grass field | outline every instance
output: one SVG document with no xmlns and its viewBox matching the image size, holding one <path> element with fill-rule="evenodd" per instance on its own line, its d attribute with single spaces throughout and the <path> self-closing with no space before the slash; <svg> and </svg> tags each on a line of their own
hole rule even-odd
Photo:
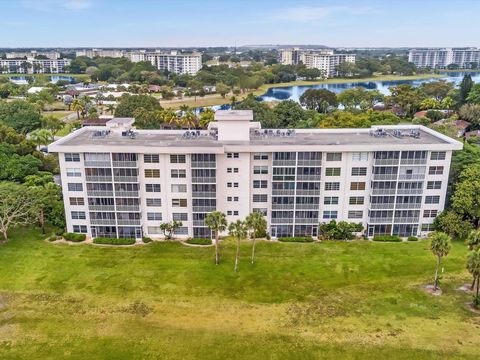
<svg viewBox="0 0 480 360">
<path fill-rule="evenodd" d="M 445 271 L 442 281 L 443 296 L 437 297 L 426 294 L 421 287 L 432 280 L 435 260 L 428 250 L 428 241 L 412 243 L 332 242 L 303 244 L 262 242 L 258 245 L 256 265 L 249 265 L 250 243 L 243 244 L 239 274 L 233 272 L 234 243 L 228 240 L 222 243 L 222 263 L 218 266 L 213 265 L 213 248 L 188 247 L 174 242 L 159 242 L 131 248 L 103 248 L 86 245 L 64 245 L 42 242 L 38 233 L 31 230 L 13 232 L 9 242 L 0 246 L 0 359 L 249 359 L 385 359 L 478 359 L 480 355 L 480 318 L 464 308 L 470 296 L 456 290 L 459 285 L 471 279 L 464 269 L 466 246 L 456 242 L 443 264 Z"/>
</svg>

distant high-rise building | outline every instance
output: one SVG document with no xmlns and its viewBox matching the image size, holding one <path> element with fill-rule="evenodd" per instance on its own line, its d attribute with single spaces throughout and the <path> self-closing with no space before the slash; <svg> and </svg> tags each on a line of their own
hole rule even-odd
<svg viewBox="0 0 480 360">
<path fill-rule="evenodd" d="M 148 61 L 159 70 L 163 71 L 167 71 L 179 74 L 187 74 L 194 75 L 202 68 L 202 54 L 198 52 L 186 53 L 175 51 L 166 52 L 158 50 L 156 51 L 149 51 L 141 50 L 139 51 L 133 51 L 126 54 L 127 57 L 133 62 Z"/>
<path fill-rule="evenodd" d="M 103 57 L 107 57 L 118 58 L 123 57 L 125 52 L 123 50 L 113 49 L 106 49 L 108 50 L 101 49 L 97 49 L 93 48 L 95 49 L 84 49 L 76 51 L 76 55 L 77 57 L 82 56 L 89 57 L 87 58 Z"/>
<path fill-rule="evenodd" d="M 61 55 L 59 52 L 55 51 L 40 51 L 32 50 L 30 51 L 12 52 L 8 52 L 4 55 L 6 55 L 6 59 L 12 59 L 31 58 L 35 58 L 39 56 L 52 60 L 60 59 Z"/>
<path fill-rule="evenodd" d="M 67 66 L 70 65 L 71 61 L 70 59 L 37 59 L 30 57 L 26 59 L 0 59 L 0 73 L 20 73 L 24 74 L 43 73 L 48 73 L 52 74 L 63 73 L 67 72 Z"/>
<path fill-rule="evenodd" d="M 480 65 L 480 49 L 476 48 L 462 49 L 442 48 L 444 49 L 413 49 L 409 51 L 409 61 L 419 68 L 446 68 L 450 65 L 456 65 L 460 68 L 468 69 Z"/>
</svg>

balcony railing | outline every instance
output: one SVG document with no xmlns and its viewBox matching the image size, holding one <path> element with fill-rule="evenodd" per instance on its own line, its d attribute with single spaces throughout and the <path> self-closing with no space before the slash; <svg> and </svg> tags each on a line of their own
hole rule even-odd
<svg viewBox="0 0 480 360">
<path fill-rule="evenodd" d="M 403 165 L 424 165 L 427 163 L 427 159 L 425 158 L 423 159 L 401 159 L 400 164 Z"/>
<path fill-rule="evenodd" d="M 293 189 L 272 189 L 272 194 L 273 196 L 277 196 L 294 195 L 295 194 L 295 190 Z"/>
<path fill-rule="evenodd" d="M 320 206 L 319 204 L 296 204 L 295 207 L 298 210 L 318 210 Z M 273 209 L 273 206 L 272 207 Z"/>
<path fill-rule="evenodd" d="M 109 161 L 101 161 L 89 160 L 85 160 L 84 165 L 86 167 L 111 167 L 111 162 Z"/>
<path fill-rule="evenodd" d="M 139 219 L 117 219 L 117 224 L 119 225 L 123 225 L 136 226 L 141 225 L 141 220 Z"/>
<path fill-rule="evenodd" d="M 89 182 L 111 182 L 112 180 L 112 176 L 96 176 L 86 175 L 86 181 Z"/>
<path fill-rule="evenodd" d="M 370 209 L 393 209 L 394 207 L 394 203 L 373 203 L 369 205 Z"/>
<path fill-rule="evenodd" d="M 214 206 L 193 206 L 192 209 L 193 212 L 211 212 L 216 210 L 216 207 Z"/>
<path fill-rule="evenodd" d="M 97 190 L 87 190 L 87 195 L 89 196 L 98 197 L 98 196 L 102 197 L 106 196 L 107 197 L 113 197 L 113 191 Z"/>
<path fill-rule="evenodd" d="M 368 222 L 371 224 L 378 224 L 391 223 L 393 218 L 393 216 L 391 217 L 380 217 L 370 218 Z"/>
<path fill-rule="evenodd" d="M 215 184 L 216 182 L 216 178 L 214 177 L 192 177 L 192 183 L 210 183 Z"/>
<path fill-rule="evenodd" d="M 391 181 L 392 180 L 396 180 L 397 178 L 397 174 L 373 174 L 373 180 L 376 181 L 383 181 L 387 180 Z"/>
<path fill-rule="evenodd" d="M 272 224 L 292 224 L 293 222 L 293 218 L 272 218 L 271 221 Z"/>
<path fill-rule="evenodd" d="M 116 225 L 116 223 L 115 219 L 90 219 L 91 226 L 92 225 Z"/>
<path fill-rule="evenodd" d="M 295 175 L 273 175 L 272 179 L 274 180 L 272 181 L 295 181 Z"/>
<path fill-rule="evenodd" d="M 126 191 L 116 190 L 115 192 L 115 196 L 118 197 L 139 197 L 139 192 L 137 191 Z"/>
<path fill-rule="evenodd" d="M 134 168 L 138 167 L 138 165 L 137 161 L 113 161 L 113 167 L 119 167 Z"/>
<path fill-rule="evenodd" d="M 400 195 L 416 195 L 421 194 L 423 193 L 423 189 L 398 189 L 397 194 Z"/>
<path fill-rule="evenodd" d="M 411 223 L 415 224 L 419 223 L 419 217 L 395 217 L 394 222 L 395 223 L 406 223 L 411 224 Z"/>
<path fill-rule="evenodd" d="M 320 194 L 320 189 L 315 190 L 301 189 L 297 189 L 296 191 L 296 195 L 299 196 L 319 196 Z"/>
<path fill-rule="evenodd" d="M 133 182 L 137 183 L 138 181 L 138 176 L 114 176 L 114 180 L 117 182 Z"/>
<path fill-rule="evenodd" d="M 393 165 L 398 165 L 399 163 L 399 159 L 374 159 L 374 166 L 378 166 Z"/>
<path fill-rule="evenodd" d="M 322 160 L 320 159 L 316 160 L 298 160 L 297 162 L 297 166 L 308 167 L 320 167 L 322 164 Z"/>
<path fill-rule="evenodd" d="M 273 160 L 272 165 L 275 166 L 295 166 L 296 164 L 296 160 Z"/>
<path fill-rule="evenodd" d="M 287 210 L 294 209 L 294 205 L 293 203 L 291 204 L 272 204 L 272 209 L 275 210 Z"/>
<path fill-rule="evenodd" d="M 400 180 L 421 180 L 425 179 L 425 174 L 400 174 L 398 178 Z"/>
<path fill-rule="evenodd" d="M 140 211 L 140 206 L 138 205 L 116 205 L 116 210 L 119 211 L 137 212 Z"/>
<path fill-rule="evenodd" d="M 301 174 L 297 175 L 297 180 L 300 181 L 314 181 L 318 182 L 321 181 L 321 176 L 319 175 L 299 175 Z"/>
<path fill-rule="evenodd" d="M 372 189 L 372 195 L 394 195 L 396 191 L 396 189 Z"/>
<path fill-rule="evenodd" d="M 318 224 L 319 220 L 318 217 L 314 217 L 316 218 L 295 218 L 295 224 Z"/>
<path fill-rule="evenodd" d="M 206 226 L 203 220 L 193 220 L 193 226 Z"/>
<path fill-rule="evenodd" d="M 88 207 L 90 211 L 115 211 L 115 209 L 114 205 L 89 205 Z"/>
<path fill-rule="evenodd" d="M 192 192 L 192 198 L 216 198 L 216 192 Z"/>
<path fill-rule="evenodd" d="M 192 161 L 191 164 L 191 168 L 216 168 L 216 162 L 203 161 L 195 162 L 197 161 Z"/>
<path fill-rule="evenodd" d="M 397 209 L 420 209 L 421 207 L 421 203 L 397 203 L 395 207 Z"/>
</svg>

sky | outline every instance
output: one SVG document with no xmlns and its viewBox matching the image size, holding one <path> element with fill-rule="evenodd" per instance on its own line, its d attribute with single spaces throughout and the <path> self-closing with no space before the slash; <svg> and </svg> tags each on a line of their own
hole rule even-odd
<svg viewBox="0 0 480 360">
<path fill-rule="evenodd" d="M 478 15 L 480 11 L 480 0 L 300 0 L 100 0 L 0 0 L 0 47 L 191 47 L 269 44 L 325 45 L 332 47 L 448 47 L 480 46 Z"/>
</svg>

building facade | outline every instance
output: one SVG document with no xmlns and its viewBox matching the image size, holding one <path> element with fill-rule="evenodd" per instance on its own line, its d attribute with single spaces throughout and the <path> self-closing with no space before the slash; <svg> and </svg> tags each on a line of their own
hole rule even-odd
<svg viewBox="0 0 480 360">
<path fill-rule="evenodd" d="M 413 49 L 409 51 L 409 62 L 420 68 L 446 68 L 450 65 L 456 65 L 460 68 L 467 69 L 480 66 L 480 49 L 475 48 L 463 49 L 458 49 L 446 48 L 444 49 Z"/>
<path fill-rule="evenodd" d="M 76 51 L 76 55 L 77 57 L 82 56 L 90 58 L 101 57 L 106 57 L 119 58 L 124 56 L 125 55 L 125 51 L 116 49 L 97 49 L 93 48 L 95 49 L 84 49 L 78 50 Z"/>
<path fill-rule="evenodd" d="M 26 59 L 0 59 L 0 73 L 20 73 L 24 74 L 43 73 L 54 74 L 67 72 L 67 67 L 70 65 L 71 61 L 70 59 L 42 59 L 28 58 Z"/>
<path fill-rule="evenodd" d="M 30 58 L 34 58 L 38 56 L 46 57 L 47 59 L 54 60 L 58 59 L 62 56 L 59 52 L 55 51 L 40 51 L 33 50 L 29 51 L 13 52 L 9 52 L 5 53 L 6 59 L 13 59 Z"/>
<path fill-rule="evenodd" d="M 229 222 L 245 218 L 250 212 L 257 211 L 265 216 L 271 236 L 317 236 L 319 223 L 335 220 L 362 223 L 368 236 L 386 234 L 423 236 L 433 229 L 433 220 L 444 208 L 452 151 L 462 149 L 462 143 L 422 126 L 412 125 L 374 127 L 370 129 L 261 129 L 250 110 L 242 111 L 218 111 L 208 130 L 137 130 L 132 127 L 133 119 L 113 119 L 104 127 L 84 127 L 50 145 L 48 151 L 59 153 L 59 157 L 68 231 L 85 233 L 90 236 L 161 237 L 160 223 L 175 220 L 182 221 L 183 225 L 175 234 L 185 237 L 208 237 L 211 233 L 204 223 L 205 216 L 213 210 L 224 211 Z"/>
<path fill-rule="evenodd" d="M 126 56 L 133 62 L 148 61 L 159 70 L 172 72 L 178 74 L 186 74 L 195 75 L 202 67 L 202 54 L 197 52 L 189 53 L 184 53 L 176 51 L 165 52 L 157 50 L 152 52 L 144 51 L 137 51 L 129 52 Z"/>
<path fill-rule="evenodd" d="M 331 77 L 337 75 L 336 67 L 343 62 L 348 62 L 355 63 L 356 58 L 356 54 L 334 54 L 333 50 L 329 49 L 317 50 L 303 50 L 296 48 L 292 48 L 288 49 L 283 49 L 279 50 L 279 60 L 282 65 L 296 65 L 302 63 L 308 68 L 315 68 L 321 70 L 325 77 Z"/>
</svg>

